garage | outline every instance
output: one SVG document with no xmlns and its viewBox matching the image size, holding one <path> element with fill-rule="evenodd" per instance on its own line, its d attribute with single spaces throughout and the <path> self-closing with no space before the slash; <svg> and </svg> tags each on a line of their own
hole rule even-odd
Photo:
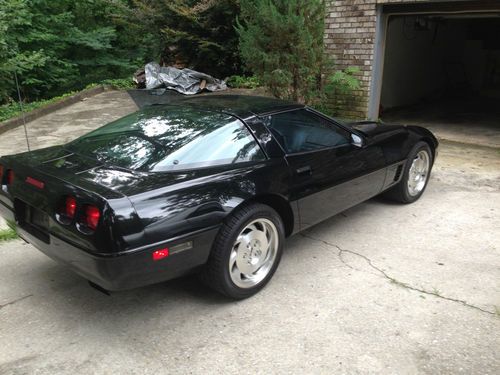
<svg viewBox="0 0 500 375">
<path fill-rule="evenodd" d="M 383 121 L 424 125 L 443 134 L 459 133 L 468 137 L 481 137 L 479 143 L 494 146 L 500 145 L 499 121 L 500 115 L 500 4 L 488 2 L 464 2 L 460 5 L 447 3 L 385 6 L 379 27 L 379 50 L 374 52 L 379 56 L 378 67 L 381 74 L 378 95 L 371 100 L 378 101 L 379 116 Z"/>
</svg>

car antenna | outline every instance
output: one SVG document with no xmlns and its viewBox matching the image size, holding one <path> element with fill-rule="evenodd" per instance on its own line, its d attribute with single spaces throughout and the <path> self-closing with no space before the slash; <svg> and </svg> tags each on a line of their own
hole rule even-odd
<svg viewBox="0 0 500 375">
<path fill-rule="evenodd" d="M 18 100 L 22 116 L 23 123 L 25 136 L 28 150 L 28 152 L 31 152 L 30 147 L 26 123 L 24 108 L 22 103 L 21 94 L 16 71 L 14 69 L 14 73 L 16 85 L 18 96 Z"/>
</svg>

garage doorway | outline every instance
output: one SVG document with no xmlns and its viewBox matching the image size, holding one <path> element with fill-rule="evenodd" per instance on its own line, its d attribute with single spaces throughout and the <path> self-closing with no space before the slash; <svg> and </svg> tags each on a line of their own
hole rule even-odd
<svg viewBox="0 0 500 375">
<path fill-rule="evenodd" d="M 383 121 L 410 124 L 424 125 L 449 139 L 458 136 L 459 140 L 476 141 L 481 144 L 500 147 L 500 9 L 480 9 L 479 2 L 474 2 L 475 9 L 458 11 L 453 7 L 448 11 L 433 11 L 428 3 L 424 12 L 418 12 L 418 7 L 412 11 L 405 12 L 400 8 L 393 14 L 384 9 L 385 30 L 384 53 L 381 66 L 382 74 L 379 95 L 379 116 Z"/>
</svg>

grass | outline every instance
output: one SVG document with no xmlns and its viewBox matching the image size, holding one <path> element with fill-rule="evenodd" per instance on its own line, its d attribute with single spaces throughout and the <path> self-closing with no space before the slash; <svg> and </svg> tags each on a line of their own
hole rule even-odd
<svg viewBox="0 0 500 375">
<path fill-rule="evenodd" d="M 261 85 L 257 77 L 251 76 L 250 77 L 244 76 L 234 75 L 230 77 L 229 77 L 226 82 L 229 87 L 236 88 L 254 89 L 260 87 Z"/>
<path fill-rule="evenodd" d="M 21 110 L 18 102 L 12 102 L 0 106 L 0 121 L 4 121 L 21 115 Z M 25 113 L 29 112 L 60 100 L 75 94 L 77 92 L 70 92 L 50 99 L 42 100 L 37 101 L 29 103 L 23 103 L 23 108 Z"/>
<path fill-rule="evenodd" d="M 41 100 L 28 103 L 23 103 L 23 108 L 25 113 L 38 109 L 61 100 L 77 93 L 79 91 L 72 91 L 62 95 L 48 99 Z M 85 89 L 93 88 L 102 85 L 106 85 L 111 86 L 117 89 L 129 89 L 135 87 L 135 85 L 131 79 L 112 79 L 108 80 L 104 80 L 98 83 L 89 84 Z M 21 110 L 18 102 L 12 102 L 0 106 L 0 122 L 16 117 L 21 115 Z"/>
<path fill-rule="evenodd" d="M 18 236 L 15 230 L 8 228 L 9 229 L 4 229 L 0 230 L 0 242 L 12 240 L 18 238 Z"/>
</svg>

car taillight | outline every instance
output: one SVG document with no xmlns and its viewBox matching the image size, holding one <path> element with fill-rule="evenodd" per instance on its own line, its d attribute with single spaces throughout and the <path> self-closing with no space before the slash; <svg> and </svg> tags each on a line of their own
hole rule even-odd
<svg viewBox="0 0 500 375">
<path fill-rule="evenodd" d="M 168 248 L 164 248 L 164 249 L 154 251 L 152 254 L 152 257 L 154 261 L 158 261 L 169 256 L 169 250 Z"/>
<path fill-rule="evenodd" d="M 3 165 L 0 165 L 0 184 L 2 184 L 3 176 Z"/>
<path fill-rule="evenodd" d="M 41 181 L 36 179 L 29 176 L 28 176 L 25 181 L 27 183 L 38 188 L 39 189 L 44 189 L 45 185 L 45 183 Z"/>
<path fill-rule="evenodd" d="M 67 197 L 65 203 L 65 212 L 64 210 L 65 216 L 66 216 L 71 219 L 72 219 L 75 217 L 76 209 L 77 205 L 76 200 L 74 197 Z"/>
<path fill-rule="evenodd" d="M 88 228 L 92 230 L 96 230 L 101 215 L 100 211 L 97 207 L 89 205 L 85 207 L 85 213 L 84 222 Z"/>
<path fill-rule="evenodd" d="M 14 172 L 14 171 L 10 169 L 8 170 L 7 171 L 7 176 L 6 174 L 7 180 L 7 185 L 11 185 L 13 182 L 15 177 Z"/>
</svg>

